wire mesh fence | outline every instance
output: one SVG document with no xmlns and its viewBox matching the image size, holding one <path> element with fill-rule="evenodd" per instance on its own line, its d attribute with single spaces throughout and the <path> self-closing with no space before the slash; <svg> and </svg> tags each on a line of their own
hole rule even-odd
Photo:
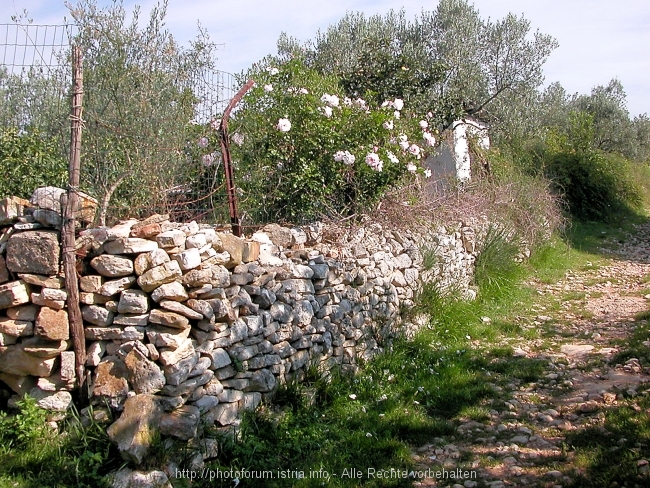
<svg viewBox="0 0 650 488">
<path fill-rule="evenodd" d="M 65 187 L 70 136 L 71 44 L 77 44 L 82 49 L 84 86 L 81 189 L 99 201 L 98 224 L 109 224 L 119 218 L 142 217 L 155 213 L 169 213 L 174 219 L 229 222 L 217 129 L 218 119 L 233 95 L 236 83 L 232 75 L 215 69 L 211 52 L 184 50 L 164 35 L 155 32 L 149 36 L 107 35 L 114 26 L 98 24 L 85 29 L 74 25 L 25 25 L 0 23 L 0 164 L 4 183 L 0 182 L 0 198 L 12 195 L 28 197 L 36 187 L 50 185 Z"/>
</svg>

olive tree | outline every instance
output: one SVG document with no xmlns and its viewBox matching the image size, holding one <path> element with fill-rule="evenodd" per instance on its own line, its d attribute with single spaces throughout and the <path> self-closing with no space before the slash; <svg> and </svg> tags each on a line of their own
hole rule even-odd
<svg viewBox="0 0 650 488">
<path fill-rule="evenodd" d="M 141 29 L 139 20 L 140 12 L 137 6 L 129 22 L 122 1 L 117 1 L 107 8 L 99 8 L 94 0 L 80 0 L 69 7 L 78 32 L 75 42 L 82 48 L 84 62 L 84 114 L 85 126 L 82 150 L 82 175 L 85 185 L 102 203 L 101 221 L 105 219 L 109 203 L 113 196 L 111 211 L 115 215 L 164 208 L 175 191 L 197 177 L 201 167 L 197 161 L 188 161 L 187 143 L 195 113 L 196 100 L 192 90 L 192 82 L 203 70 L 213 68 L 214 46 L 202 31 L 188 49 L 182 49 L 164 27 L 166 1 L 151 10 L 149 22 Z"/>
</svg>

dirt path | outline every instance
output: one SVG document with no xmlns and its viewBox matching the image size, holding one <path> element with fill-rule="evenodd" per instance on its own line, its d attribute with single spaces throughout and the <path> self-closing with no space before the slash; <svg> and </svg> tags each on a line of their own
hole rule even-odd
<svg viewBox="0 0 650 488">
<path fill-rule="evenodd" d="M 650 273 L 650 224 L 639 229 L 603 266 L 568 272 L 563 280 L 550 286 L 532 282 L 540 296 L 538 303 L 521 322 L 522 327 L 535 327 L 544 330 L 540 339 L 511 338 L 504 342 L 513 347 L 515 356 L 546 360 L 546 370 L 541 380 L 531 383 L 515 381 L 494 388 L 502 397 L 487 407 L 491 409 L 488 421 L 461 420 L 454 440 L 436 439 L 411 454 L 419 469 L 442 470 L 475 470 L 476 478 L 437 480 L 433 478 L 423 479 L 414 486 L 463 487 L 565 487 L 571 485 L 583 470 L 574 450 L 566 441 L 571 435 L 593 426 L 604 431 L 605 411 L 626 404 L 639 411 L 635 400 L 648 393 L 650 368 L 643 368 L 635 357 L 617 365 L 612 361 L 639 324 L 645 324 L 636 315 L 649 309 L 650 295 L 643 295 L 650 286 L 642 278 Z M 647 476 L 649 465 L 640 455 L 636 463 L 641 477 L 638 486 L 650 486 Z M 614 445 L 621 439 L 611 439 Z"/>
</svg>

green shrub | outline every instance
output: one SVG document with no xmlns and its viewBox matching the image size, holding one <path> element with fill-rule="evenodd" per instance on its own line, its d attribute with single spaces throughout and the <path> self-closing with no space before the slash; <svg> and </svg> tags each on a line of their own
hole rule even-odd
<svg viewBox="0 0 650 488">
<path fill-rule="evenodd" d="M 50 185 L 61 187 L 65 186 L 68 180 L 68 165 L 55 139 L 43 136 L 38 130 L 31 130 L 21 133 L 16 129 L 9 127 L 0 128 L 0 189 L 0 198 L 8 196 L 15 196 L 29 198 L 37 187 Z"/>
<path fill-rule="evenodd" d="M 641 190 L 632 178 L 630 171 L 630 164 L 627 160 L 620 156 L 592 150 L 571 152 L 565 151 L 554 153 L 547 157 L 546 172 L 558 189 L 563 195 L 569 212 L 577 218 L 585 220 L 605 220 L 621 211 L 638 208 L 642 202 Z"/>
<path fill-rule="evenodd" d="M 572 215 L 582 220 L 606 220 L 622 211 L 636 209 L 643 203 L 642 190 L 634 180 L 629 161 L 619 155 L 604 152 L 594 148 L 594 140 L 593 116 L 583 113 L 577 112 L 571 114 L 569 128 L 561 134 L 558 130 L 551 130 L 547 136 L 545 151 L 539 159 L 543 172 L 554 184 L 556 191 L 563 195 L 567 209 Z"/>
<path fill-rule="evenodd" d="M 296 222 L 313 219 L 323 215 L 350 215 L 366 209 L 389 189 L 414 174 L 426 174 L 420 163 L 423 159 L 426 135 L 429 145 L 434 142 L 433 135 L 420 127 L 426 124 L 397 98 L 378 107 L 360 98 L 352 99 L 345 97 L 335 77 L 322 75 L 306 66 L 299 58 L 280 65 L 269 59 L 267 68 L 257 67 L 250 75 L 257 84 L 244 98 L 231 125 L 233 157 L 240 180 L 242 208 L 250 213 L 258 212 L 256 220 L 280 219 Z"/>
</svg>

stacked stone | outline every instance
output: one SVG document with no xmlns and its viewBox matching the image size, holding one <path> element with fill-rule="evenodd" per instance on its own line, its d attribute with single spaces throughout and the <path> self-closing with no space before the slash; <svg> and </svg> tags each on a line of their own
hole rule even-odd
<svg viewBox="0 0 650 488">
<path fill-rule="evenodd" d="M 51 410 L 65 411 L 71 403 L 71 396 L 68 392 L 75 384 L 75 353 L 69 350 L 71 347 L 63 276 L 60 272 L 60 253 L 59 232 L 53 229 L 61 226 L 61 197 L 66 190 L 52 187 L 44 187 L 36 190 L 29 201 L 16 197 L 11 197 L 0 200 L 0 379 L 19 395 L 29 394 L 37 399 L 40 405 Z M 83 194 L 81 207 L 76 213 L 82 221 L 91 220 L 97 202 Z"/>
<path fill-rule="evenodd" d="M 235 423 L 240 410 L 253 408 L 280 383 L 300 378 L 311 364 L 325 370 L 338 365 L 353 373 L 359 358 L 368 359 L 381 350 L 381 340 L 400 332 L 400 311 L 411 306 L 422 280 L 434 280 L 443 286 L 468 286 L 473 262 L 474 238 L 470 228 L 439 229 L 425 233 L 388 231 L 376 224 L 357 230 L 335 243 L 321 243 L 322 226 L 288 229 L 271 223 L 247 241 L 205 225 L 173 223 L 159 214 L 143 221 L 129 220 L 113 227 L 84 230 L 76 242 L 80 257 L 80 298 L 87 348 L 86 364 L 90 370 L 91 400 L 97 405 L 107 404 L 123 413 L 108 431 L 128 458 L 140 463 L 144 453 L 139 429 L 159 429 L 162 434 L 188 439 L 195 435 L 200 418 L 224 427 Z M 36 230 L 13 235 L 7 241 L 7 268 L 17 278 L 1 286 L 0 303 L 6 325 L 0 357 L 0 379 L 19 394 L 38 386 L 42 391 L 65 391 L 74 379 L 74 354 L 70 349 L 62 276 L 58 272 L 58 240 L 55 232 Z M 34 268 L 41 261 L 35 249 L 48 241 L 48 269 Z M 425 270 L 421 251 L 424 245 L 435 254 L 435 265 Z M 39 342 L 36 350 L 30 341 Z"/>
</svg>

